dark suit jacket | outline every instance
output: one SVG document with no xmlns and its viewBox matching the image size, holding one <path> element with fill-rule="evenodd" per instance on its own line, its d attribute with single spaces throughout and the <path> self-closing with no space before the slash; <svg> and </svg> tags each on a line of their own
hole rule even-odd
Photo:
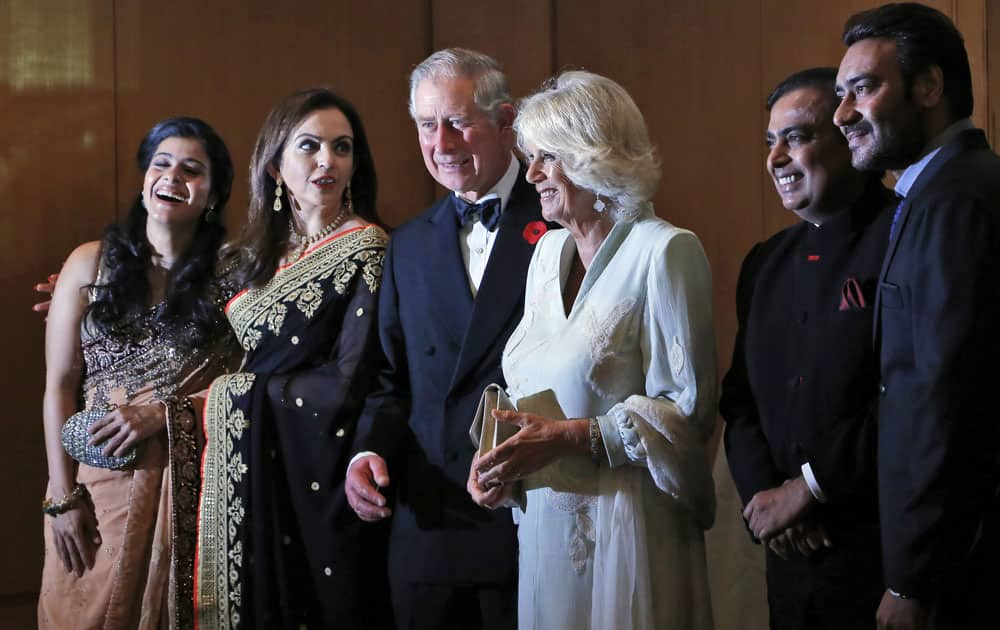
<svg viewBox="0 0 1000 630">
<path fill-rule="evenodd" d="M 892 194 L 874 180 L 852 208 L 818 227 L 802 221 L 754 247 L 744 262 L 737 288 L 738 331 L 731 367 L 724 380 L 720 411 L 726 421 L 725 440 L 729 465 L 744 505 L 756 494 L 800 475 L 802 463 L 808 462 L 829 503 L 820 506 L 819 516 L 837 544 L 850 528 L 877 523 L 875 464 L 876 421 L 874 412 L 878 390 L 878 356 L 871 343 L 877 279 L 887 244 L 893 205 Z"/>
<path fill-rule="evenodd" d="M 473 299 L 459 248 L 458 226 L 450 194 L 393 233 L 387 253 L 379 306 L 379 324 L 384 363 L 376 392 L 369 397 L 359 428 L 356 451 L 371 450 L 387 459 L 395 500 L 389 552 L 389 571 L 396 579 L 442 584 L 513 583 L 516 563 L 515 533 L 509 509 L 491 511 L 475 506 L 465 489 L 474 449 L 467 433 L 483 390 L 489 383 L 504 383 L 500 363 L 505 342 L 522 316 L 526 272 L 534 247 L 523 235 L 526 224 L 540 220 L 539 200 L 532 186 L 525 182 L 522 168 L 499 224 L 498 232 L 477 297 Z"/>
<path fill-rule="evenodd" d="M 885 571 L 889 588 L 934 603 L 947 591 L 978 589 L 997 600 L 997 569 L 982 570 L 986 555 L 995 555 L 997 534 L 998 422 L 996 395 L 1000 342 L 1000 158 L 989 149 L 982 130 L 968 130 L 942 147 L 913 185 L 901 207 L 895 237 L 888 250 L 880 278 L 878 308 L 883 392 L 880 400 L 879 485 Z"/>
</svg>

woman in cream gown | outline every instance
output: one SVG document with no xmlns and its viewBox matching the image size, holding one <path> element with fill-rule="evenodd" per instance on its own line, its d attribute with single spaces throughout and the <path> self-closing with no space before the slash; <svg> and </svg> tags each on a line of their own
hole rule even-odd
<svg viewBox="0 0 1000 630">
<path fill-rule="evenodd" d="M 515 126 L 531 162 L 527 176 L 540 192 L 543 216 L 568 228 L 545 233 L 536 249 L 527 278 L 524 317 L 504 348 L 503 367 L 511 400 L 523 399 L 517 412 L 497 412 L 498 421 L 517 423 L 520 432 L 473 464 L 468 486 L 475 500 L 489 507 L 515 503 L 515 518 L 519 518 L 519 628 L 648 628 L 692 630 L 712 627 L 703 535 L 714 519 L 714 493 L 706 444 L 714 428 L 716 383 L 710 271 L 697 236 L 655 217 L 650 203 L 660 172 L 642 117 L 627 93 L 613 81 L 590 73 L 568 72 L 523 104 Z"/>
</svg>

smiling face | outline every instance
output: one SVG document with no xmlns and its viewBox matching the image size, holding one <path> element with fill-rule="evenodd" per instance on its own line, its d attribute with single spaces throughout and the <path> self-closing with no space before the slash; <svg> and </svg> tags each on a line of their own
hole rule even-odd
<svg viewBox="0 0 1000 630">
<path fill-rule="evenodd" d="M 904 168 L 915 160 L 926 141 L 921 122 L 920 109 L 908 96 L 906 84 L 897 58 L 896 43 L 888 39 L 871 38 L 859 41 L 848 48 L 840 65 L 837 77 L 837 92 L 841 102 L 834 115 L 834 121 L 848 141 L 854 167 L 860 170 L 875 171 Z"/>
<path fill-rule="evenodd" d="M 426 168 L 433 178 L 445 188 L 457 192 L 472 201 L 487 193 L 501 178 L 509 166 L 514 142 L 512 127 L 514 112 L 509 104 L 501 105 L 495 121 L 474 102 L 475 79 L 466 77 L 446 78 L 427 78 L 417 85 L 413 100 L 418 139 Z"/>
<path fill-rule="evenodd" d="M 804 87 L 787 92 L 772 105 L 766 137 L 768 152 L 766 166 L 785 208 L 796 212 L 801 218 L 815 222 L 820 216 L 841 210 L 837 205 L 838 192 L 842 193 L 848 180 L 857 176 L 851 166 L 851 154 L 843 138 L 831 121 L 832 95 L 817 87 Z"/>
<path fill-rule="evenodd" d="M 556 222 L 565 227 L 568 223 L 595 216 L 596 212 L 593 207 L 596 200 L 594 193 L 576 186 L 567 178 L 562 169 L 559 158 L 553 153 L 545 151 L 530 143 L 524 143 L 527 153 L 526 157 L 529 161 L 526 177 L 527 181 L 535 185 L 541 201 L 541 213 L 544 219 Z"/>
<path fill-rule="evenodd" d="M 296 208 L 304 213 L 312 213 L 317 211 L 340 212 L 344 192 L 354 171 L 354 141 L 352 128 L 346 117 L 338 108 L 316 110 L 306 117 L 289 135 L 280 156 L 280 165 L 278 169 L 289 197 Z"/>
<path fill-rule="evenodd" d="M 150 220 L 165 224 L 184 224 L 198 221 L 208 205 L 212 204 L 210 162 L 204 147 L 198 139 L 179 137 L 169 137 L 160 142 L 156 149 L 144 175 L 142 198 Z"/>
</svg>

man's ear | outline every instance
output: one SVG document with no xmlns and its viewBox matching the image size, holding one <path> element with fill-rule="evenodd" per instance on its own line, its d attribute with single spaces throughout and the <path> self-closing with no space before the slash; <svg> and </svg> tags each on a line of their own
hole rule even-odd
<svg viewBox="0 0 1000 630">
<path fill-rule="evenodd" d="M 915 75 L 911 91 L 912 99 L 917 105 L 925 109 L 933 109 L 941 103 L 944 96 L 944 79 L 943 72 L 940 66 L 933 64 Z"/>
<path fill-rule="evenodd" d="M 512 129 L 516 113 L 514 105 L 510 103 L 502 103 L 497 109 L 495 120 L 498 127 L 501 131 Z"/>
</svg>

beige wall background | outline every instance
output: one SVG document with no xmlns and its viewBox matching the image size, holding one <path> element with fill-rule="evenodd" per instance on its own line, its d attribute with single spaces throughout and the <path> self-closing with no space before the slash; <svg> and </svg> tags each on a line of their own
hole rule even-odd
<svg viewBox="0 0 1000 630">
<path fill-rule="evenodd" d="M 513 0 L 504 3 L 451 0 L 385 0 L 378 2 L 300 0 L 282 4 L 267 0 L 179 0 L 157 3 L 134 0 L 0 0 L 0 270 L 5 306 L 0 313 L 4 340 L 0 376 L 4 412 L 0 468 L 4 516 L 0 520 L 0 627 L 31 627 L 42 558 L 40 502 L 46 479 L 40 412 L 44 380 L 43 323 L 28 307 L 36 300 L 31 284 L 58 268 L 73 246 L 99 237 L 102 227 L 116 218 L 141 185 L 132 158 L 143 133 L 157 120 L 177 113 L 202 117 L 215 126 L 230 146 L 238 172 L 226 222 L 235 230 L 246 203 L 246 166 L 256 132 L 272 103 L 303 86 L 327 85 L 354 100 L 366 123 L 380 176 L 380 214 L 394 226 L 419 212 L 437 193 L 424 170 L 406 108 L 406 78 L 412 67 L 436 48 L 465 45 L 492 54 L 505 65 L 515 95 L 525 95 L 558 70 L 582 67 L 617 79 L 632 93 L 645 115 L 663 159 L 664 178 L 655 202 L 659 215 L 700 235 L 713 267 L 720 370 L 726 369 L 735 330 L 734 293 L 739 264 L 751 245 L 795 220 L 779 204 L 763 168 L 764 98 L 778 79 L 806 66 L 838 64 L 843 49 L 838 36 L 847 15 L 878 3 L 863 0 L 778 2 L 773 0 Z M 976 122 L 996 136 L 1000 90 L 990 76 L 1000 77 L 1000 9 L 996 0 L 936 0 L 927 2 L 953 17 L 965 36 L 975 76 Z"/>
</svg>

